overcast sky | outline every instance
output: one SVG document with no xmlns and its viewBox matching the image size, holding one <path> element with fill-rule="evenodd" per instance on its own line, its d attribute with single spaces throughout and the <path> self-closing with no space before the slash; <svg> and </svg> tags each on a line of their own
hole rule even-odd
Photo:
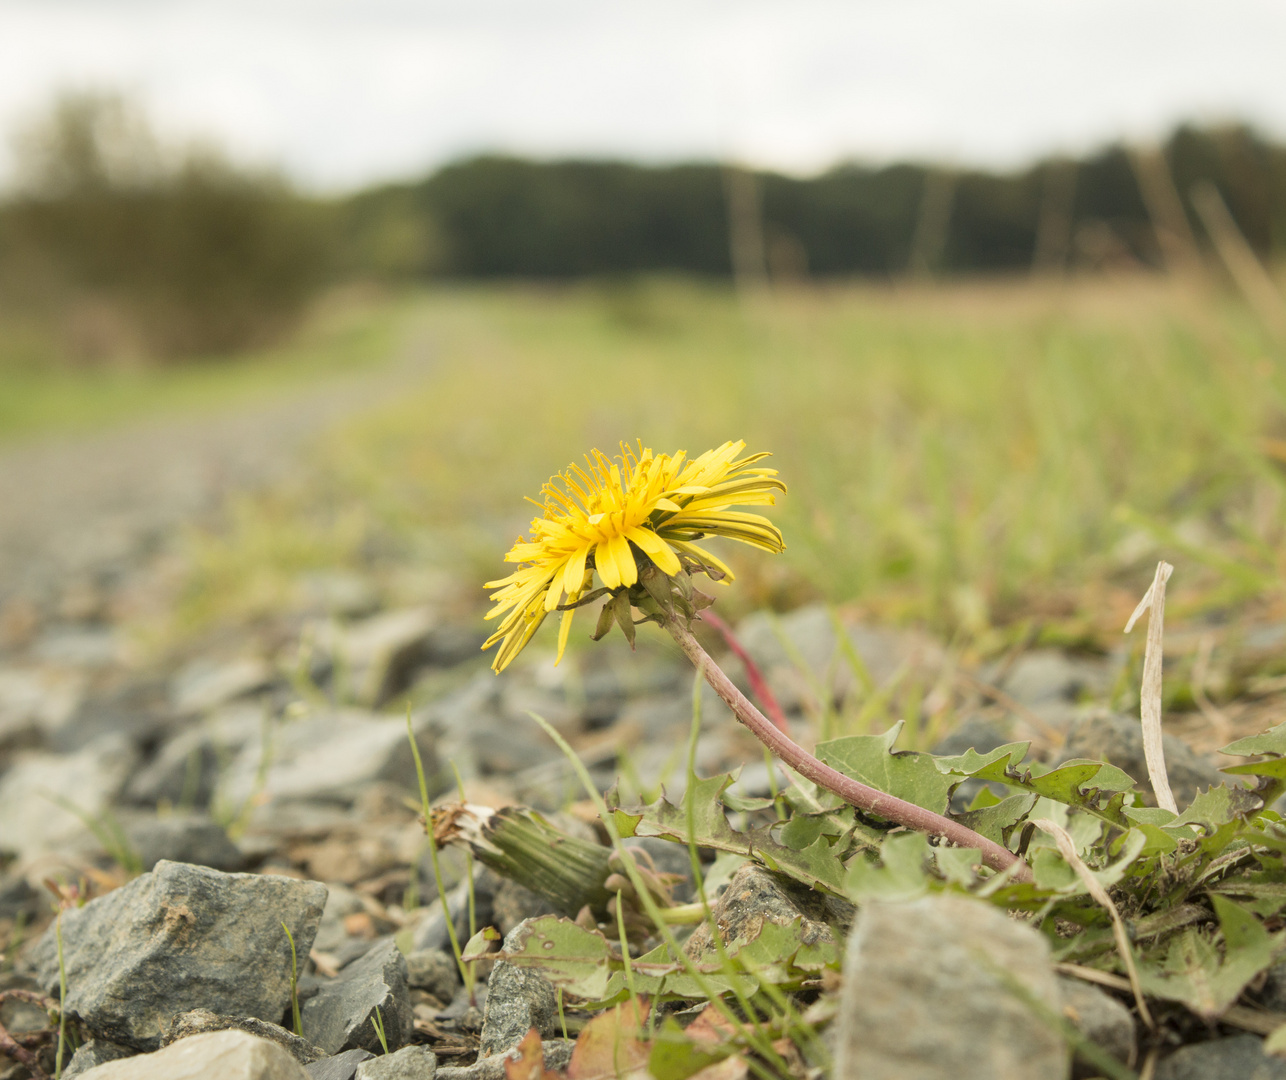
<svg viewBox="0 0 1286 1080">
<path fill-rule="evenodd" d="M 1015 166 L 1051 150 L 1079 152 L 1119 137 L 1156 138 L 1182 119 L 1244 119 L 1286 138 L 1286 0 L 646 0 L 0 0 L 0 132 L 9 132 L 66 88 L 122 88 L 139 98 L 165 133 L 217 140 L 239 159 L 277 165 L 310 187 L 335 190 L 389 177 L 410 176 L 472 151 L 499 150 L 535 155 L 623 156 L 654 161 L 727 156 L 803 174 L 842 159 L 936 158 L 999 166 Z M 0 152 L 0 178 L 8 171 L 7 148 Z"/>
</svg>

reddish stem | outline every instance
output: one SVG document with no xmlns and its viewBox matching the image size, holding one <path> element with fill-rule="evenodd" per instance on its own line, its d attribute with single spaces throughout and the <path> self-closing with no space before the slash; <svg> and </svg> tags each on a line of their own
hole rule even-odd
<svg viewBox="0 0 1286 1080">
<path fill-rule="evenodd" d="M 770 722 L 711 659 L 688 629 L 676 619 L 663 624 L 685 654 L 738 719 L 773 753 L 802 776 L 837 795 L 853 806 L 898 824 L 945 839 L 961 847 L 978 850 L 985 864 L 997 871 L 1013 870 L 1014 881 L 1031 881 L 1031 872 L 1024 862 L 1007 849 L 953 820 L 863 784 L 824 764 L 797 744 Z"/>
<path fill-rule="evenodd" d="M 761 704 L 768 717 L 779 730 L 788 735 L 790 731 L 783 710 L 771 689 L 762 671 L 744 647 L 729 624 L 711 610 L 707 610 L 700 615 L 702 620 L 721 634 L 728 648 L 742 663 L 753 692 Z"/>
</svg>

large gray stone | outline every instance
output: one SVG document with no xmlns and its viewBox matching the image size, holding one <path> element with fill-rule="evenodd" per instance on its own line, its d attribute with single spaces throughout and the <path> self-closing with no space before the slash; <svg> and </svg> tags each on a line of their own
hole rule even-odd
<svg viewBox="0 0 1286 1080">
<path fill-rule="evenodd" d="M 413 1028 L 414 1018 L 407 981 L 407 962 L 391 938 L 372 948 L 364 955 L 344 968 L 336 978 L 325 984 L 302 1007 L 303 1036 L 332 1054 L 351 1049 L 364 1049 L 374 1053 L 382 1049 L 373 1020 L 378 1009 L 390 1051 L 399 1048 L 409 1040 Z"/>
<path fill-rule="evenodd" d="M 1120 768 L 1135 780 L 1139 790 L 1151 796 L 1140 721 L 1136 718 L 1103 712 L 1080 718 L 1071 727 L 1060 755 L 1061 762 L 1082 757 L 1106 761 Z M 1219 785 L 1229 781 L 1210 761 L 1197 756 L 1189 746 L 1175 736 L 1164 735 L 1163 746 L 1167 773 L 1173 793 L 1181 808 L 1190 803 L 1201 789 Z"/>
<path fill-rule="evenodd" d="M 157 1049 L 173 1015 L 201 1008 L 224 1014 L 280 1021 L 290 1001 L 291 949 L 282 923 L 291 929 L 300 963 L 309 953 L 326 897 L 325 885 L 278 876 L 223 873 L 206 868 L 161 861 L 152 872 L 61 917 L 68 989 L 66 1009 L 94 1035 L 143 1050 Z M 32 961 L 44 992 L 54 994 L 59 986 L 56 933 L 51 925 L 34 952 Z"/>
<path fill-rule="evenodd" d="M 102 1064 L 82 1074 L 82 1080 L 310 1080 L 309 1076 L 287 1051 L 270 1041 L 239 1031 L 222 1031 L 190 1037 L 156 1052 Z"/>
<path fill-rule="evenodd" d="M 1068 1069 L 1068 1051 L 1059 1033 L 1022 998 L 1029 995 L 1056 1016 L 1061 1007 L 1060 990 L 1049 959 L 1048 945 L 1040 934 L 981 901 L 936 894 L 905 904 L 872 903 L 859 912 L 849 941 L 843 989 L 835 1027 L 839 1037 L 835 1076 L 842 1080 L 1062 1080 Z"/>
<path fill-rule="evenodd" d="M 502 1053 L 516 1046 L 534 1026 L 543 1038 L 553 1037 L 558 1027 L 557 996 L 554 984 L 538 972 L 501 961 L 495 965 L 489 978 L 486 1011 L 480 1038 L 479 1055 L 485 1057 Z M 504 952 L 521 952 L 531 921 L 524 920 L 503 941 Z"/>
<path fill-rule="evenodd" d="M 358 1065 L 354 1080 L 434 1080 L 437 1066 L 436 1055 L 426 1046 L 408 1046 L 392 1054 L 373 1058 Z"/>
<path fill-rule="evenodd" d="M 1155 1072 L 1155 1080 L 1286 1080 L 1286 1061 L 1263 1054 L 1261 1038 L 1249 1034 L 1212 1039 L 1208 1042 L 1183 1047 L 1159 1063 Z"/>
</svg>

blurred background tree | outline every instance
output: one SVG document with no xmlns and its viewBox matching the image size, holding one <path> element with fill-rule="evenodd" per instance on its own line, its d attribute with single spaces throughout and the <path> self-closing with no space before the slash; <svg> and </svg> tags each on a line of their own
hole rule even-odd
<svg viewBox="0 0 1286 1080">
<path fill-rule="evenodd" d="M 12 352 L 26 344 L 27 359 L 37 361 L 49 353 L 84 364 L 156 361 L 230 352 L 277 339 L 294 324 L 308 301 L 331 276 L 334 208 L 296 193 L 278 176 L 235 168 L 212 149 L 162 145 L 139 110 L 119 95 L 87 94 L 66 95 L 15 140 L 18 182 L 15 193 L 0 210 L 0 315 L 11 328 L 4 336 Z"/>
</svg>

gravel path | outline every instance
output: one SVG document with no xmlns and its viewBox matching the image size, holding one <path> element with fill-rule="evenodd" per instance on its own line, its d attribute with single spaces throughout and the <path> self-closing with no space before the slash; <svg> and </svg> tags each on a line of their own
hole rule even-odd
<svg viewBox="0 0 1286 1080">
<path fill-rule="evenodd" d="M 409 334 L 395 361 L 376 370 L 277 393 L 273 398 L 207 412 L 147 419 L 124 427 L 68 438 L 45 438 L 0 449 L 0 605 L 13 596 L 41 597 L 68 577 L 94 576 L 134 553 L 154 548 L 173 529 L 216 508 L 229 493 L 269 483 L 286 473 L 310 438 L 333 423 L 392 396 L 427 372 L 433 351 L 422 329 Z"/>
</svg>

